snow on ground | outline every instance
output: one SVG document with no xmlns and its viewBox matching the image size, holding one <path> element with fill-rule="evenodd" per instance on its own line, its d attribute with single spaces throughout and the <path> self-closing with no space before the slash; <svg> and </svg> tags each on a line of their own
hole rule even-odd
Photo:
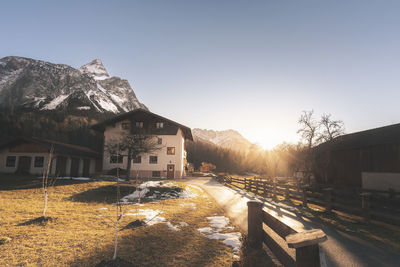
<svg viewBox="0 0 400 267">
<path fill-rule="evenodd" d="M 42 109 L 43 110 L 52 110 L 54 109 L 66 99 L 69 95 L 69 94 L 65 95 L 60 95 L 52 100 L 52 101 L 45 105 Z"/>
<path fill-rule="evenodd" d="M 180 225 L 184 227 L 189 225 L 187 224 L 189 223 L 184 222 L 179 222 Z"/>
<path fill-rule="evenodd" d="M 133 202 L 135 199 L 142 198 L 150 191 L 148 188 L 145 188 L 139 191 L 139 190 L 134 191 L 133 193 L 123 197 L 121 200 L 121 201 L 126 203 L 129 202 Z"/>
<path fill-rule="evenodd" d="M 215 239 L 222 240 L 225 245 L 232 247 L 235 253 L 238 253 L 240 250 L 241 243 L 240 239 L 241 235 L 239 232 L 233 232 L 223 233 L 221 231 L 234 229 L 235 228 L 229 225 L 229 218 L 222 216 L 215 216 L 206 218 L 210 221 L 211 227 L 205 227 L 197 229 L 200 233 L 204 234 L 207 238 L 211 239 Z"/>
<path fill-rule="evenodd" d="M 240 240 L 241 234 L 238 232 L 225 233 L 221 233 L 215 232 L 217 233 L 213 233 L 207 236 L 208 238 L 213 239 L 223 240 L 223 243 L 228 246 L 232 247 L 235 252 L 238 253 L 240 250 L 241 243 Z"/>
<path fill-rule="evenodd" d="M 87 177 L 57 177 L 57 180 L 73 180 L 84 181 L 88 181 L 92 180 L 91 178 Z M 37 179 L 43 179 L 43 177 L 37 177 Z"/>
<path fill-rule="evenodd" d="M 230 221 L 228 220 L 230 219 L 224 216 L 214 216 L 212 217 L 207 217 L 207 218 L 210 222 L 210 223 L 213 228 L 217 228 L 221 229 L 226 228 Z"/>
<path fill-rule="evenodd" d="M 91 109 L 90 106 L 80 106 L 82 107 L 77 107 L 78 110 L 90 110 Z"/>
<path fill-rule="evenodd" d="M 108 208 L 106 207 L 101 207 L 103 208 L 99 208 L 99 210 L 108 210 Z"/>
<path fill-rule="evenodd" d="M 130 210 L 130 212 L 123 215 L 126 216 L 139 216 L 137 215 L 145 216 L 145 221 L 146 225 L 152 225 L 163 222 L 166 220 L 164 217 L 158 216 L 164 212 L 160 210 L 144 209 L 139 209 L 137 212 L 134 210 Z M 132 212 L 136 212 L 137 213 L 130 213 Z"/>
<path fill-rule="evenodd" d="M 172 224 L 172 223 L 168 221 L 169 222 L 166 222 L 167 227 L 171 230 L 174 231 L 179 231 L 181 230 L 177 227 L 173 225 Z"/>
<path fill-rule="evenodd" d="M 184 198 L 188 199 L 197 197 L 198 196 L 196 192 L 195 192 L 189 187 L 187 187 L 181 191 L 179 195 L 180 198 Z"/>
</svg>

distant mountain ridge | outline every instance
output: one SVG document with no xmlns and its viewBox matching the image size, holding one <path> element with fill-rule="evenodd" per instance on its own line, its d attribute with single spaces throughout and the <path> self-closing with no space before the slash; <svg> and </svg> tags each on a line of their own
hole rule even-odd
<svg viewBox="0 0 400 267">
<path fill-rule="evenodd" d="M 27 58 L 12 56 L 0 58 L 0 108 L 13 109 L 44 110 L 56 110 L 69 112 L 74 111 L 91 111 L 97 113 L 111 113 L 115 114 L 123 112 L 127 112 L 137 108 L 148 109 L 145 105 L 139 102 L 135 94 L 128 81 L 117 77 L 110 77 L 101 60 L 96 59 L 89 63 L 84 65 L 78 69 L 62 64 L 54 64 L 49 62 Z"/>
<path fill-rule="evenodd" d="M 245 152 L 249 150 L 255 144 L 253 144 L 245 138 L 238 132 L 232 129 L 220 131 L 211 130 L 195 128 L 192 131 L 194 137 L 194 141 L 200 141 L 214 144 L 223 148 L 231 149 L 233 150 Z"/>
</svg>

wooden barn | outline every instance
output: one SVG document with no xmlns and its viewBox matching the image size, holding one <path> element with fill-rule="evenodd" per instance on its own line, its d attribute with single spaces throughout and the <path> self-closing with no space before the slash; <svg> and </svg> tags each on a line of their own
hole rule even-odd
<svg viewBox="0 0 400 267">
<path fill-rule="evenodd" d="M 374 178 L 374 187 L 382 189 L 388 187 L 400 184 L 400 124 L 396 124 L 387 126 L 349 134 L 338 137 L 331 141 L 322 144 L 314 148 L 315 156 L 315 168 L 314 172 L 318 181 L 325 183 L 349 186 L 362 187 L 366 176 Z M 392 177 L 392 185 L 384 185 L 384 179 L 388 176 Z"/>
<path fill-rule="evenodd" d="M 41 175 L 48 161 L 50 149 L 53 145 L 54 153 L 51 168 L 51 174 L 61 177 L 69 176 L 74 177 L 82 176 L 87 177 L 97 172 L 101 172 L 102 154 L 85 147 L 44 139 L 22 137 L 0 144 L 0 172 L 7 173 L 30 174 Z"/>
</svg>

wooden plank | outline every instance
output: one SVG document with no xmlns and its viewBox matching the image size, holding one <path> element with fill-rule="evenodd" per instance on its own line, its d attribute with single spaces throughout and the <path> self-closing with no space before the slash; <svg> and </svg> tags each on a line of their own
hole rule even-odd
<svg viewBox="0 0 400 267">
<path fill-rule="evenodd" d="M 284 240 L 287 235 L 298 233 L 296 231 L 287 225 L 283 223 L 278 219 L 264 211 L 263 212 L 263 222 L 281 237 L 282 237 Z"/>
<path fill-rule="evenodd" d="M 314 245 L 323 242 L 327 240 L 326 234 L 320 229 L 311 229 L 313 230 L 309 230 L 301 232 L 288 235 L 285 239 L 288 244 L 289 248 L 296 248 Z"/>
<path fill-rule="evenodd" d="M 273 239 L 263 230 L 263 241 L 265 244 L 272 252 L 283 265 L 291 267 L 292 266 L 296 266 L 295 261 L 281 246 Z"/>
</svg>

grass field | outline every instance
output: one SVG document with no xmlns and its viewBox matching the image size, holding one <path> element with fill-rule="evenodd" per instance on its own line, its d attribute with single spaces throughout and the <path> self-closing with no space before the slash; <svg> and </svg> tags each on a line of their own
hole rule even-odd
<svg viewBox="0 0 400 267">
<path fill-rule="evenodd" d="M 44 226 L 34 224 L 25 226 L 21 224 L 42 215 L 43 197 L 40 183 L 36 182 L 30 177 L 19 177 L 0 174 L 0 266 L 93 266 L 103 260 L 112 259 L 115 229 L 112 220 L 115 216 L 115 183 L 103 181 L 89 182 L 57 181 L 56 186 L 50 188 L 47 215 L 55 219 Z M 234 260 L 233 249 L 220 241 L 209 239 L 196 229 L 211 226 L 206 217 L 210 216 L 223 215 L 222 211 L 216 207 L 206 194 L 196 188 L 192 188 L 198 196 L 185 199 L 168 199 L 150 202 L 139 205 L 124 205 L 124 211 L 132 213 L 140 209 L 162 210 L 162 216 L 174 226 L 184 221 L 188 226 L 180 226 L 180 231 L 172 231 L 165 223 L 161 223 L 119 231 L 119 257 L 142 266 L 230 266 Z M 124 216 L 121 222 L 122 227 L 137 219 L 142 219 L 144 216 Z M 130 193 L 135 189 L 131 187 L 122 187 L 122 196 Z M 240 231 L 234 225 L 230 231 Z M 183 188 L 187 185 L 177 183 Z"/>
</svg>

